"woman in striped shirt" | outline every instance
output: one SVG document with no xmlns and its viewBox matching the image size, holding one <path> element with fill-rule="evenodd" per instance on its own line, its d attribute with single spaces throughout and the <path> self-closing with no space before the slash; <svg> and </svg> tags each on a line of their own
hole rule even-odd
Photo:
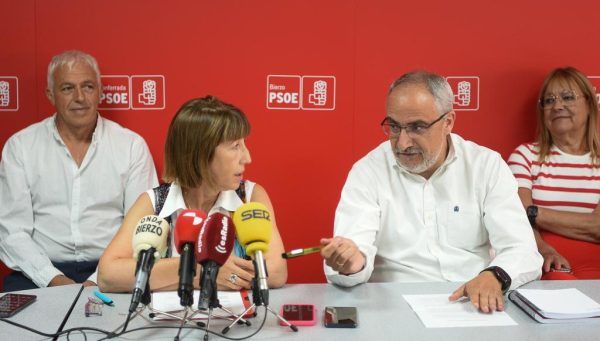
<svg viewBox="0 0 600 341">
<path fill-rule="evenodd" d="M 543 279 L 600 279 L 600 144 L 597 130 L 598 122 L 598 100 L 594 90 L 586 76 L 573 67 L 554 69 L 544 80 L 540 93 L 538 111 L 538 135 L 536 143 L 523 143 L 510 155 L 508 163 L 519 184 L 519 195 L 533 227 L 539 252 L 544 256 Z"/>
</svg>

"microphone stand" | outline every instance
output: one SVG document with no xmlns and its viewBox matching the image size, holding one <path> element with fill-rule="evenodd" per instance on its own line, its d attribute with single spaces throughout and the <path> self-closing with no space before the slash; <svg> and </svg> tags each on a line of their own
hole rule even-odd
<svg viewBox="0 0 600 341">
<path fill-rule="evenodd" d="M 142 304 L 142 308 L 136 308 L 134 314 L 130 311 L 127 317 L 125 322 L 118 326 L 112 333 L 117 335 L 117 331 L 122 327 L 124 328 L 118 334 L 125 332 L 129 322 L 139 315 L 140 315 L 143 310 L 150 304 L 151 298 L 149 284 L 149 282 L 146 282 L 145 289 L 140 298 L 140 303 Z"/>
<path fill-rule="evenodd" d="M 252 288 L 253 304 L 249 307 L 235 320 L 228 326 L 222 330 L 222 334 L 226 334 L 234 324 L 236 324 L 241 318 L 243 316 L 258 306 L 264 306 L 266 310 L 274 315 L 287 326 L 291 328 L 296 333 L 298 330 L 297 326 L 289 322 L 275 311 L 269 307 L 268 302 L 269 298 L 268 291 L 268 287 L 266 282 L 266 278 L 259 278 L 255 276 L 252 281 Z M 253 262 L 255 270 L 255 274 L 259 274 L 263 273 L 266 274 L 266 270 L 265 261 L 261 251 L 257 251 Z M 263 281 L 262 287 L 267 289 L 261 289 L 260 281 Z M 259 272 L 259 267 L 261 267 L 262 272 Z"/>
<path fill-rule="evenodd" d="M 130 321 L 134 319 L 135 317 L 140 316 L 144 318 L 141 314 L 146 308 L 149 310 L 148 316 L 152 319 L 158 315 L 163 315 L 175 319 L 182 321 L 182 327 L 185 322 L 193 322 L 189 319 L 186 319 L 189 307 L 186 307 L 185 314 L 183 318 L 174 314 L 155 309 L 151 305 L 151 295 L 149 279 L 146 282 L 144 290 L 140 297 L 141 308 L 136 308 L 135 313 L 132 311 L 128 314 L 127 319 L 124 323 L 117 327 L 112 333 L 116 333 L 119 328 L 123 327 L 121 333 L 125 331 Z M 199 327 L 204 327 L 204 323 L 199 321 L 195 323 Z M 179 333 L 176 338 L 176 340 L 178 339 Z M 150 253 L 154 252 L 151 248 L 152 252 Z"/>
<path fill-rule="evenodd" d="M 150 303 L 151 298 L 149 282 L 150 272 L 155 260 L 153 255 L 156 250 L 153 246 L 147 249 L 139 252 L 139 259 L 135 269 L 136 279 L 135 287 L 132 294 L 132 298 L 127 317 L 125 322 L 116 329 L 117 331 L 122 325 L 123 327 L 121 333 L 125 331 L 130 321 L 141 313 L 142 310 Z M 138 309 L 139 303 L 142 303 L 142 309 Z M 141 289 L 141 284 L 144 283 L 144 290 Z M 135 311 L 135 314 L 132 316 Z"/>
<path fill-rule="evenodd" d="M 144 304 L 141 309 L 138 309 L 131 319 L 136 316 L 141 314 L 146 307 L 150 310 L 148 316 L 152 319 L 159 315 L 163 315 L 173 319 L 181 321 L 177 334 L 174 339 L 175 341 L 179 340 L 180 333 L 183 327 L 186 323 L 195 324 L 197 327 L 204 328 L 206 332 L 203 340 L 208 340 L 208 328 L 211 316 L 232 320 L 235 319 L 235 323 L 251 326 L 251 322 L 242 318 L 243 315 L 238 316 L 232 311 L 222 306 L 218 299 L 217 292 L 215 291 L 210 300 L 209 311 L 207 315 L 208 319 L 205 323 L 201 321 L 193 321 L 194 317 L 199 314 L 205 311 L 200 309 L 195 310 L 189 306 L 185 306 L 180 312 L 184 313 L 183 317 L 175 314 L 155 309 L 150 305 L 150 294 L 145 298 L 147 292 L 149 293 L 148 287 L 147 289 L 142 297 L 141 303 Z M 229 315 L 212 315 L 212 308 L 218 308 L 226 312 Z M 117 328 L 118 330 L 122 325 Z"/>
<path fill-rule="evenodd" d="M 178 329 L 177 335 L 174 337 L 174 341 L 179 341 L 179 337 L 183 327 L 185 323 L 190 322 L 191 322 L 191 318 L 192 318 L 194 314 L 192 314 L 189 318 L 187 317 L 189 312 L 191 310 L 189 306 L 185 306 L 187 307 L 184 307 L 184 314 L 182 318 L 181 319 L 181 323 Z"/>
<path fill-rule="evenodd" d="M 209 286 L 210 294 L 208 298 L 208 304 L 200 298 L 199 309 L 190 316 L 190 318 L 199 313 L 208 310 L 207 317 L 204 339 L 204 341 L 208 341 L 208 334 L 211 316 L 224 317 L 224 318 L 235 321 L 232 323 L 240 323 L 249 326 L 251 325 L 250 321 L 243 319 L 243 315 L 237 315 L 232 311 L 222 306 L 218 298 L 218 291 L 216 287 L 216 279 L 218 272 L 218 267 L 211 270 L 215 272 L 207 274 L 208 280 L 202 283 L 206 286 Z M 226 312 L 228 315 L 224 316 L 220 315 L 213 315 L 213 308 L 217 308 Z"/>
<path fill-rule="evenodd" d="M 163 315 L 172 319 L 181 320 L 181 324 L 179 328 L 179 332 L 175 338 L 175 340 L 179 340 L 179 335 L 182 328 L 185 323 L 193 323 L 197 326 L 201 328 L 205 327 L 204 323 L 200 321 L 193 321 L 192 318 L 197 312 L 193 312 L 193 314 L 188 317 L 188 313 L 193 310 L 189 307 L 184 307 L 184 316 L 182 317 L 175 314 L 155 309 L 151 305 L 151 294 L 149 288 L 149 283 L 147 283 L 145 290 L 141 298 L 140 303 L 142 303 L 142 307 L 137 309 L 133 315 L 130 313 L 127 318 L 125 322 L 117 327 L 113 332 L 113 334 L 117 334 L 117 330 L 123 326 L 125 326 L 120 333 L 124 332 L 129 322 L 135 317 L 139 316 L 145 319 L 150 322 L 153 322 L 153 320 L 149 320 L 141 314 L 145 309 L 149 309 L 148 318 L 153 319 L 158 315 Z"/>
</svg>

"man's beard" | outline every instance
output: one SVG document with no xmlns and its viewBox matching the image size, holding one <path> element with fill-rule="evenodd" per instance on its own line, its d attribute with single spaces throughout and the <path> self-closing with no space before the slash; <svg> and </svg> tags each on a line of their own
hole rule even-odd
<svg viewBox="0 0 600 341">
<path fill-rule="evenodd" d="M 420 148 L 410 147 L 402 151 L 397 150 L 399 149 L 394 149 L 394 153 L 397 161 L 398 166 L 402 168 L 411 173 L 417 174 L 421 174 L 429 169 L 435 164 L 439 157 L 441 149 L 434 155 L 426 155 Z M 401 160 L 401 154 L 421 154 L 422 160 L 420 163 L 411 165 L 407 164 L 403 164 Z"/>
</svg>

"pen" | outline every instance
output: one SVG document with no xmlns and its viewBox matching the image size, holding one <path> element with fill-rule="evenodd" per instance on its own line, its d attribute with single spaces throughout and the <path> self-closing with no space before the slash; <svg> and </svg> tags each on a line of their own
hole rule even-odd
<svg viewBox="0 0 600 341">
<path fill-rule="evenodd" d="M 291 250 L 291 251 L 284 253 L 282 253 L 282 257 L 286 259 L 298 257 L 313 253 L 318 252 L 322 249 L 323 246 L 319 245 L 320 246 L 316 246 L 307 248 Z"/>
<path fill-rule="evenodd" d="M 95 291 L 94 293 L 96 297 L 98 297 L 103 302 L 108 305 L 113 305 L 113 303 L 114 303 L 112 299 L 98 291 Z"/>
</svg>

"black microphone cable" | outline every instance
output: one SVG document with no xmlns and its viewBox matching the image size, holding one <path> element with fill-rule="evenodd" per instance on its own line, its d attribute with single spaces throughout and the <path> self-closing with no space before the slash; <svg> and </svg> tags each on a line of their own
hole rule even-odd
<svg viewBox="0 0 600 341">
<path fill-rule="evenodd" d="M 27 326 L 10 320 L 5 318 L 0 318 L 0 322 L 1 321 L 14 326 L 31 332 L 48 338 L 56 338 L 63 335 L 68 335 L 73 332 L 77 331 L 81 331 L 85 338 L 86 337 L 84 331 L 92 331 L 107 335 L 109 338 L 116 334 L 112 332 L 105 330 L 97 328 L 91 327 L 79 327 L 62 330 L 61 332 L 53 333 L 49 333 L 43 332 Z"/>
<path fill-rule="evenodd" d="M 81 285 L 80 289 L 72 303 L 68 311 L 58 329 L 55 334 L 57 334 L 53 339 L 53 341 L 56 341 L 58 338 L 58 333 L 60 333 L 63 329 L 75 306 L 84 289 L 84 285 Z"/>
<path fill-rule="evenodd" d="M 97 332 L 106 335 L 99 340 L 107 340 L 127 334 L 143 330 L 158 329 L 179 329 L 181 326 L 153 326 L 141 327 L 122 331 L 117 333 L 93 327 L 79 327 L 62 330 L 61 332 L 55 333 L 46 333 L 4 318 L 0 318 L 0 321 L 5 322 L 14 326 L 48 338 L 57 338 L 63 335 L 66 335 L 68 341 L 70 333 L 81 332 L 85 339 L 88 340 L 85 331 Z M 245 340 L 255 335 L 262 330 L 266 321 L 267 312 L 265 307 L 265 313 L 262 321 L 257 330 L 246 336 L 235 338 L 237 337 L 230 337 L 214 331 L 208 330 L 202 327 L 192 326 L 183 326 L 182 329 L 192 329 L 202 331 L 206 331 L 211 334 L 230 340 Z"/>
<path fill-rule="evenodd" d="M 108 335 L 98 341 L 103 341 L 115 337 L 119 337 L 123 335 L 135 332 L 144 330 L 159 329 L 180 329 L 178 328 L 187 329 L 191 329 L 195 330 L 204 331 L 216 336 L 229 340 L 239 341 L 248 339 L 259 333 L 265 325 L 268 311 L 265 306 L 264 312 L 265 311 L 263 319 L 257 330 L 246 336 L 240 337 L 233 337 L 227 336 L 221 333 L 209 330 L 206 330 L 206 328 L 194 326 L 153 326 L 141 327 L 128 330 L 112 335 Z"/>
<path fill-rule="evenodd" d="M 81 332 L 85 339 L 88 340 L 85 331 L 97 332 L 106 336 L 99 340 L 107 340 L 127 334 L 139 331 L 153 329 L 179 329 L 181 326 L 152 326 L 142 327 L 126 330 L 128 323 L 131 318 L 131 313 L 129 313 L 123 328 L 120 332 L 109 331 L 92 327 L 79 327 L 62 330 L 65 326 L 66 318 L 60 328 L 61 330 L 55 333 L 46 333 L 10 320 L 11 319 L 0 318 L 0 321 L 45 337 L 52 338 L 55 340 L 62 335 L 66 335 L 68 341 L 71 333 L 77 332 Z M 228 340 L 235 340 L 233 341 L 245 340 L 259 333 L 265 325 L 268 311 L 264 306 L 264 316 L 257 330 L 246 336 L 240 337 L 231 337 L 214 331 L 208 330 L 204 327 L 192 326 L 183 326 L 183 329 L 193 329 L 207 332 L 216 336 L 218 336 Z M 69 309 L 68 316 L 73 311 L 74 303 Z M 81 294 L 82 290 L 78 293 Z"/>
</svg>

